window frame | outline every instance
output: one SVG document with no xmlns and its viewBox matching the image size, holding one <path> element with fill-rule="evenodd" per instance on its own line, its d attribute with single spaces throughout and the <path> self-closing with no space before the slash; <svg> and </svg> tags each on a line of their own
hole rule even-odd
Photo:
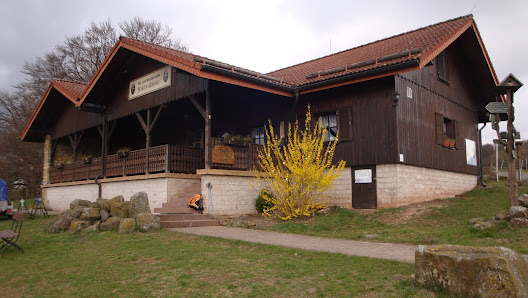
<svg viewBox="0 0 528 298">
<path fill-rule="evenodd" d="M 266 144 L 265 143 L 265 126 L 257 126 L 259 127 L 255 127 L 251 128 L 251 139 L 253 144 L 262 145 Z M 254 134 L 254 132 L 257 132 L 257 134 Z"/>
<path fill-rule="evenodd" d="M 323 118 L 327 117 L 326 118 L 326 121 L 328 129 L 325 134 L 324 139 L 324 143 L 335 141 L 336 139 L 338 128 L 338 122 L 337 111 L 332 111 L 324 113 L 323 113 L 316 115 L 317 119 L 317 121 L 321 121 L 321 126 L 324 131 L 325 127 L 323 124 Z M 331 124 L 330 121 L 330 117 L 333 116 L 334 118 L 334 126 L 328 126 Z M 332 127 L 334 132 L 335 130 L 335 135 L 331 133 L 332 129 Z"/>
</svg>

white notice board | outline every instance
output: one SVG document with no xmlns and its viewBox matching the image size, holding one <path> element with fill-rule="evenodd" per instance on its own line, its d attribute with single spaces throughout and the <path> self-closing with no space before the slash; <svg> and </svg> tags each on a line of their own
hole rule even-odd
<svg viewBox="0 0 528 298">
<path fill-rule="evenodd" d="M 372 170 L 370 169 L 363 169 L 359 170 L 355 170 L 354 173 L 354 177 L 355 183 L 372 183 Z"/>
</svg>

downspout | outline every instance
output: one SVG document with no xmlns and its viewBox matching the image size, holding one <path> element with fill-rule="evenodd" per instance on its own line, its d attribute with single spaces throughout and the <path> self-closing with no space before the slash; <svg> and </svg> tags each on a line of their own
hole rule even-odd
<svg viewBox="0 0 528 298">
<path fill-rule="evenodd" d="M 480 178 L 482 187 L 487 187 L 487 186 L 484 181 L 483 171 L 482 152 L 482 130 L 486 127 L 487 123 L 485 121 L 484 124 L 478 131 L 479 141 L 479 161 L 480 165 L 479 166 L 480 174 Z"/>
</svg>

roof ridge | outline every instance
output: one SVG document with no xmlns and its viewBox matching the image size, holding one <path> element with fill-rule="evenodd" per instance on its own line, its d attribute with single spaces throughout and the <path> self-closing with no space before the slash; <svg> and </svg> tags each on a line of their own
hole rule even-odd
<svg viewBox="0 0 528 298">
<path fill-rule="evenodd" d="M 454 18 L 440 22 L 432 24 L 422 27 L 405 32 L 401 33 L 374 41 L 341 51 L 328 55 L 316 58 L 286 67 L 279 69 L 266 73 L 267 75 L 290 68 L 313 62 L 319 60 L 330 57 L 367 46 L 384 41 L 422 30 L 424 30 L 431 27 L 436 26 L 461 19 L 469 17 L 473 18 L 473 14 L 469 14 Z"/>
<path fill-rule="evenodd" d="M 190 54 L 195 55 L 190 52 L 191 51 L 187 52 L 177 49 L 161 45 L 150 42 L 144 41 L 137 39 L 124 36 L 119 36 L 119 40 L 122 41 L 123 39 L 126 40 L 134 41 L 150 46 L 154 46 L 158 47 L 172 51 L 175 51 L 186 54 Z"/>
<path fill-rule="evenodd" d="M 53 80 L 52 78 L 52 83 L 53 81 L 58 82 L 60 81 L 63 82 L 77 84 L 84 85 L 88 85 L 88 83 L 84 82 L 77 81 L 64 79 L 60 79 L 54 78 Z"/>
</svg>

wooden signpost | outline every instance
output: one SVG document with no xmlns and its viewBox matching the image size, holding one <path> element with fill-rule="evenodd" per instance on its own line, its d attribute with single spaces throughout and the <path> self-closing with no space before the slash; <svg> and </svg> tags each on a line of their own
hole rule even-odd
<svg viewBox="0 0 528 298">
<path fill-rule="evenodd" d="M 514 119 L 513 98 L 514 94 L 523 84 L 511 74 L 502 81 L 498 87 L 498 91 L 499 95 L 506 95 L 503 97 L 505 102 L 501 102 L 489 103 L 485 108 L 491 113 L 499 114 L 495 118 L 495 123 L 494 128 L 497 133 L 497 138 L 500 144 L 506 146 L 508 158 L 509 158 L 508 167 L 508 173 L 510 192 L 510 206 L 518 206 L 517 185 L 515 164 L 516 154 L 515 150 L 514 129 L 513 123 Z M 504 114 L 505 107 L 508 116 L 506 142 L 502 137 L 499 131 L 499 127 L 498 123 L 500 118 L 500 114 Z"/>
</svg>

